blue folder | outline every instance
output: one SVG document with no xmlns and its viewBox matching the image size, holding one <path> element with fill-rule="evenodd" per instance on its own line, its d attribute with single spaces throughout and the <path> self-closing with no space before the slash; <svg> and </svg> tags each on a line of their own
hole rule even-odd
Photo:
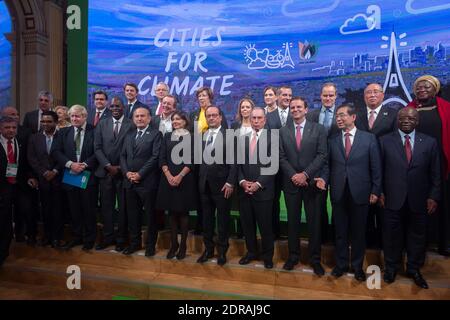
<svg viewBox="0 0 450 320">
<path fill-rule="evenodd" d="M 74 186 L 82 189 L 86 189 L 91 173 L 91 172 L 86 170 L 79 174 L 72 174 L 70 170 L 66 168 L 64 171 L 63 180 L 62 182 L 66 184 Z"/>
</svg>

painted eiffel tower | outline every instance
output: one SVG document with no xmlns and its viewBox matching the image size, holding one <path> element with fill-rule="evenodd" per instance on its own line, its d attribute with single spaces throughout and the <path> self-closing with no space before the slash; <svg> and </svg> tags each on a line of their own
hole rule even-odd
<svg viewBox="0 0 450 320">
<path fill-rule="evenodd" d="M 399 103 L 405 106 L 412 100 L 411 96 L 404 82 L 399 64 L 398 57 L 396 37 L 395 32 L 393 31 L 390 38 L 390 44 L 389 63 L 383 89 L 386 99 L 382 104 L 385 105 L 391 103 Z"/>
</svg>

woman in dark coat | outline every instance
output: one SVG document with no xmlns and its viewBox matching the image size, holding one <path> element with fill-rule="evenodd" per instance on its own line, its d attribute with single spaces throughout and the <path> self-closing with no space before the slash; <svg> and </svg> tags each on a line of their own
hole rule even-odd
<svg viewBox="0 0 450 320">
<path fill-rule="evenodd" d="M 171 230 L 171 247 L 167 255 L 168 260 L 175 257 L 180 260 L 186 257 L 186 244 L 188 232 L 189 211 L 197 209 L 197 200 L 198 198 L 195 177 L 192 171 L 193 169 L 192 157 L 193 153 L 193 137 L 187 129 L 189 124 L 188 116 L 183 111 L 175 111 L 172 116 L 172 125 L 173 129 L 172 133 L 167 133 L 164 137 L 161 145 L 160 158 L 160 166 L 163 172 L 160 181 L 157 200 L 157 208 L 169 211 Z M 181 244 L 178 243 L 178 230 L 181 229 Z"/>
</svg>

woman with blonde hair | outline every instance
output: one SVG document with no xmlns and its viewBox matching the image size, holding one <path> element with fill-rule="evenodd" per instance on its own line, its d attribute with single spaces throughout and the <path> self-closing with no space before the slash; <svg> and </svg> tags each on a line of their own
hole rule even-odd
<svg viewBox="0 0 450 320">
<path fill-rule="evenodd" d="M 255 103 L 249 98 L 244 98 L 239 101 L 237 113 L 235 118 L 235 122 L 231 125 L 231 128 L 235 130 L 239 129 L 240 131 L 240 135 L 244 135 L 249 133 L 252 131 L 251 127 L 250 118 L 252 110 L 256 107 Z"/>
<path fill-rule="evenodd" d="M 62 128 L 71 126 L 70 119 L 68 113 L 68 108 L 65 106 L 58 106 L 55 108 L 55 112 L 56 112 L 58 116 L 58 120 L 57 129 L 58 130 Z"/>
</svg>

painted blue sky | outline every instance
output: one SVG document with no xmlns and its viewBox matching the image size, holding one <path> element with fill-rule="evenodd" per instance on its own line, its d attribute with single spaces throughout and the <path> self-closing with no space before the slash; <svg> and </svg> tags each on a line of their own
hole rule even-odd
<svg viewBox="0 0 450 320">
<path fill-rule="evenodd" d="M 4 34 L 11 31 L 11 22 L 8 10 L 4 1 L 0 0 L 0 93 L 2 93 L 10 87 L 10 77 L 11 67 L 10 54 L 11 46 L 9 42 L 5 37 Z M 0 97 L 0 107 L 9 103 L 9 95 L 1 94 Z"/>
</svg>

